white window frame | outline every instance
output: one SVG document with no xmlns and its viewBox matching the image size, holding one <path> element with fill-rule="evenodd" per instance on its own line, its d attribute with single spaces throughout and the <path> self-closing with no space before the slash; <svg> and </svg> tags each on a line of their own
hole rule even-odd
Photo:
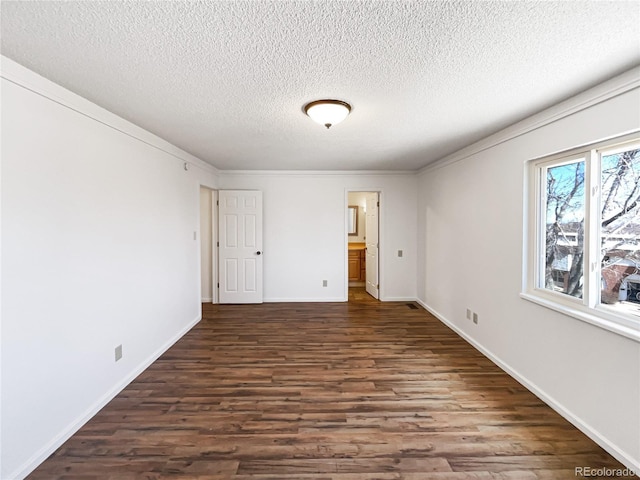
<svg viewBox="0 0 640 480">
<path fill-rule="evenodd" d="M 640 148 L 640 131 L 634 133 L 529 161 L 525 169 L 526 180 L 525 187 L 524 264 L 523 290 L 520 296 L 527 300 L 640 342 L 640 309 L 638 314 L 620 312 L 610 306 L 600 303 L 601 285 L 600 234 L 600 162 L 602 153 L 610 154 L 636 147 Z M 585 160 L 585 209 L 583 273 L 584 277 L 582 299 L 544 288 L 545 254 L 544 256 L 546 208 L 546 176 L 542 178 L 547 168 L 571 163 L 581 159 Z"/>
</svg>

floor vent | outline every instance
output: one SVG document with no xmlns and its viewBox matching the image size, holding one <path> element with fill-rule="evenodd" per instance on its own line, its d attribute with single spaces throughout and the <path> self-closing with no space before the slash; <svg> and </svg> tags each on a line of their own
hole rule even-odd
<svg viewBox="0 0 640 480">
<path fill-rule="evenodd" d="M 415 304 L 409 303 L 406 305 L 411 309 L 418 309 L 418 308 Z"/>
</svg>

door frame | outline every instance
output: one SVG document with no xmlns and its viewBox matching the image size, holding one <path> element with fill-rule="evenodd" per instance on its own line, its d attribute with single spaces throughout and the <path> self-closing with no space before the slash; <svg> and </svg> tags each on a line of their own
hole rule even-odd
<svg viewBox="0 0 640 480">
<path fill-rule="evenodd" d="M 344 301 L 348 301 L 348 291 L 349 287 L 348 283 L 348 220 L 349 193 L 363 192 L 372 193 L 377 193 L 380 206 L 378 212 L 378 277 L 379 289 L 378 294 L 379 296 L 378 301 L 385 301 L 384 262 L 384 253 L 383 246 L 385 243 L 384 215 L 385 205 L 383 188 L 379 187 L 346 188 L 344 194 L 344 203 L 343 207 L 344 215 L 343 229 L 344 247 L 344 273 L 343 277 L 344 281 L 343 287 L 344 293 Z"/>
<path fill-rule="evenodd" d="M 202 226 L 200 221 L 202 212 L 200 206 L 200 194 L 202 187 L 211 191 L 211 231 L 207 233 L 211 236 L 211 247 L 212 245 L 210 272 L 211 272 L 212 298 L 211 303 L 214 304 L 218 303 L 218 250 L 217 246 L 218 238 L 218 209 L 217 205 L 218 197 L 218 189 L 204 184 L 198 184 L 198 221 L 197 240 L 198 272 L 199 300 L 202 304 L 202 284 L 201 280 L 202 272 L 202 258 L 201 254 L 202 250 Z"/>
</svg>

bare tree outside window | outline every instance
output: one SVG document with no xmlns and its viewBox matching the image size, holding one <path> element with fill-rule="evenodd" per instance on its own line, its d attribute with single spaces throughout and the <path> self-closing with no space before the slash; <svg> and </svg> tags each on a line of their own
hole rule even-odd
<svg viewBox="0 0 640 480">
<path fill-rule="evenodd" d="M 600 302 L 611 305 L 630 304 L 635 310 L 640 302 L 640 149 L 630 149 L 610 154 L 604 153 L 600 158 L 600 169 L 601 173 L 599 199 L 600 217 L 599 225 L 601 276 Z M 545 216 L 545 253 L 544 288 L 578 298 L 583 298 L 585 238 L 585 159 L 579 160 L 545 168 L 546 193 Z"/>
<path fill-rule="evenodd" d="M 584 250 L 585 188 L 585 163 L 583 159 L 575 162 L 557 166 L 546 169 L 546 201 L 545 210 L 546 214 L 545 257 L 545 289 L 561 292 L 582 299 Z"/>
<path fill-rule="evenodd" d="M 601 159 L 601 218 L 600 231 L 601 243 L 600 247 L 602 280 L 601 301 L 608 304 L 615 304 L 631 302 L 640 304 L 640 149 L 633 149 L 609 155 L 604 154 Z"/>
<path fill-rule="evenodd" d="M 530 164 L 530 183 L 526 262 L 527 272 L 526 290 L 522 296 L 526 299 L 632 338 L 640 338 L 640 132 L 626 135 L 533 160 Z"/>
</svg>

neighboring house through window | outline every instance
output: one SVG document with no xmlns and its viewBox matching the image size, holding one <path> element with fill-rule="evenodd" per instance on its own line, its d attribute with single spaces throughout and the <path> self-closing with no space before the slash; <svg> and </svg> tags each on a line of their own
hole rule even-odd
<svg viewBox="0 0 640 480">
<path fill-rule="evenodd" d="M 529 228 L 526 290 L 523 297 L 640 340 L 640 135 L 636 134 L 532 161 L 529 167 Z"/>
</svg>

